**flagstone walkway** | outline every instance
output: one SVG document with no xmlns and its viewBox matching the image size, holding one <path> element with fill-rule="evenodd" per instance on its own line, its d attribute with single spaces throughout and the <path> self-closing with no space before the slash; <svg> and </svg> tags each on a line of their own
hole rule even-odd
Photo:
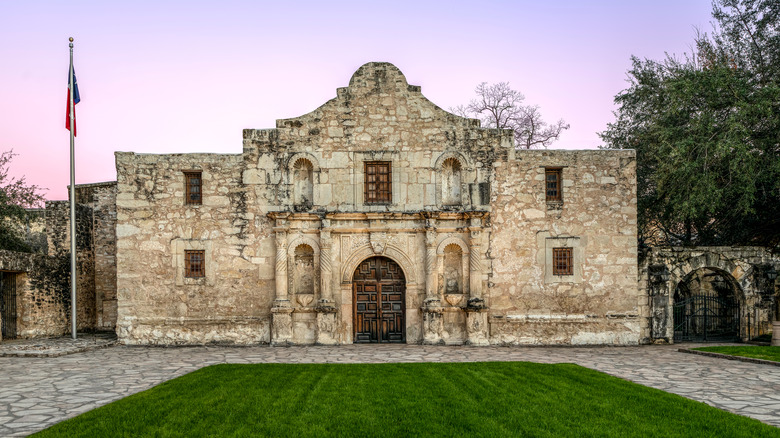
<svg viewBox="0 0 780 438">
<path fill-rule="evenodd" d="M 0 436 L 24 436 L 63 420 L 205 366 L 220 363 L 371 363 L 396 362 L 529 361 L 543 363 L 575 363 L 641 384 L 677 394 L 780 427 L 780 367 L 721 359 L 678 352 L 678 346 L 604 347 L 595 348 L 426 346 L 414 345 L 348 345 L 336 347 L 197 347 L 175 348 L 115 346 L 57 357 L 0 357 Z"/>
</svg>

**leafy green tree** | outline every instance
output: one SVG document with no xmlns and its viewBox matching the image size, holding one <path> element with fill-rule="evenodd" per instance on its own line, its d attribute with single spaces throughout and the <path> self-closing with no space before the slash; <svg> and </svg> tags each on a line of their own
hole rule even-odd
<svg viewBox="0 0 780 438">
<path fill-rule="evenodd" d="M 713 36 L 698 34 L 695 41 L 695 53 L 679 58 L 669 56 L 661 61 L 632 59 L 632 68 L 628 71 L 631 86 L 616 96 L 616 120 L 600 135 L 608 148 L 632 148 L 637 150 L 638 205 L 640 244 L 721 245 L 756 245 L 777 246 L 780 242 L 780 102 L 780 2 L 768 0 L 716 0 L 712 12 L 717 24 Z"/>
<path fill-rule="evenodd" d="M 40 193 L 41 188 L 35 185 L 28 185 L 24 177 L 14 178 L 8 175 L 10 163 L 15 155 L 12 151 L 5 151 L 0 154 L 0 249 L 25 252 L 32 252 L 36 246 L 23 231 L 23 227 L 35 214 L 28 209 L 39 207 L 45 199 Z"/>
</svg>

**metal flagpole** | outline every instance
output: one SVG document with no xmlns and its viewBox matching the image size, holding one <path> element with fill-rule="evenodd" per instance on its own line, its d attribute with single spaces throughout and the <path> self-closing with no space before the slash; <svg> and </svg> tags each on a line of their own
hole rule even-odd
<svg viewBox="0 0 780 438">
<path fill-rule="evenodd" d="M 70 235 L 71 271 L 71 321 L 72 339 L 77 339 L 76 284 L 76 234 L 75 193 L 75 162 L 74 158 L 75 126 L 75 114 L 74 101 L 75 97 L 74 82 L 73 55 L 73 38 L 69 37 L 70 56 L 69 79 L 69 93 L 70 143 Z"/>
</svg>

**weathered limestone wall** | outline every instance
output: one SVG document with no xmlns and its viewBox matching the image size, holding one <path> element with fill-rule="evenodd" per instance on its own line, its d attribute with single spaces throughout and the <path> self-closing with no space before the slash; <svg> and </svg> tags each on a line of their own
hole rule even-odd
<svg viewBox="0 0 780 438">
<path fill-rule="evenodd" d="M 92 225 L 94 262 L 95 316 L 94 327 L 99 330 L 114 330 L 116 325 L 116 313 L 117 309 L 116 292 L 116 182 L 77 186 L 77 196 L 84 192 L 89 192 L 88 204 L 92 211 Z"/>
<path fill-rule="evenodd" d="M 95 326 L 95 275 L 93 221 L 92 208 L 88 205 L 76 203 L 76 225 L 77 301 L 77 330 L 93 330 Z M 67 321 L 62 328 L 63 333 L 70 333 L 71 302 L 70 297 L 70 219 L 69 201 L 47 201 L 46 206 L 46 224 L 49 254 L 56 266 L 52 268 L 52 274 L 63 280 L 56 285 L 59 294 L 65 295 L 65 313 Z"/>
<path fill-rule="evenodd" d="M 261 213 L 266 209 L 262 198 L 242 182 L 241 173 L 243 164 L 241 155 L 192 154 L 159 156 L 117 152 L 116 157 L 118 178 L 117 189 L 117 267 L 118 335 L 124 343 L 191 344 L 214 342 L 256 343 L 269 341 L 270 302 L 273 298 L 273 259 L 275 251 L 268 219 Z M 203 182 L 203 205 L 185 205 L 184 170 L 201 170 Z M 183 253 L 188 249 L 206 250 L 206 278 L 185 278 Z"/>
<path fill-rule="evenodd" d="M 489 296 L 491 341 L 495 343 L 530 344 L 638 344 L 646 312 L 646 298 L 637 289 L 636 167 L 634 151 L 584 151 L 530 150 L 516 152 L 517 159 L 497 164 L 492 203 L 492 231 L 489 254 L 492 265 Z M 553 247 L 572 247 L 574 255 L 574 276 L 553 276 L 551 255 Z M 545 196 L 545 168 L 562 168 L 563 186 L 563 203 L 547 203 Z"/>
</svg>

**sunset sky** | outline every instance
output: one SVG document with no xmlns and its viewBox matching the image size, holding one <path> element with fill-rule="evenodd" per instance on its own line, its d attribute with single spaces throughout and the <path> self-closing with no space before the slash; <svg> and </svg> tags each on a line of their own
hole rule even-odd
<svg viewBox="0 0 780 438">
<path fill-rule="evenodd" d="M 477 83 L 505 81 L 526 95 L 526 103 L 540 105 L 545 120 L 565 119 L 572 126 L 552 148 L 596 148 L 602 143 L 597 135 L 613 118 L 613 97 L 625 87 L 631 55 L 655 59 L 690 51 L 696 29 L 711 31 L 710 0 L 520 1 L 267 2 L 257 1 L 38 1 L 3 1 L 0 5 L 0 81 L 6 100 L 0 110 L 0 149 L 16 151 L 10 172 L 46 189 L 46 199 L 66 199 L 69 180 L 69 133 L 64 127 L 68 64 L 68 36 L 75 38 L 74 61 L 82 102 L 77 106 L 76 183 L 115 181 L 114 151 L 166 153 L 196 152 L 241 153 L 242 128 L 274 128 L 276 119 L 304 115 L 335 96 L 359 66 L 370 61 L 391 61 L 434 103 L 445 109 L 470 101 Z"/>
</svg>

